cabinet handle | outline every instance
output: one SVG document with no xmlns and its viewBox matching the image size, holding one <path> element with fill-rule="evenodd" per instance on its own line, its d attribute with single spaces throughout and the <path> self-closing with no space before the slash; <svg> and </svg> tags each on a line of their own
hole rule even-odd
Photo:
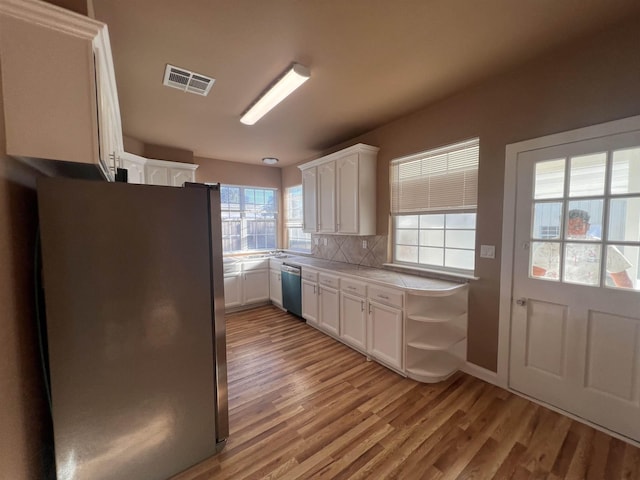
<svg viewBox="0 0 640 480">
<path fill-rule="evenodd" d="M 281 275 L 279 274 L 277 275 L 279 282 L 281 279 Z"/>
<path fill-rule="evenodd" d="M 361 312 L 364 312 L 364 301 L 361 301 Z"/>
<path fill-rule="evenodd" d="M 378 293 L 378 297 L 383 298 L 381 299 L 389 300 L 389 297 L 385 295 L 379 294 Z"/>
<path fill-rule="evenodd" d="M 368 313 L 371 314 L 371 305 L 369 302 L 368 309 Z"/>
<path fill-rule="evenodd" d="M 316 293 L 316 285 L 313 286 L 314 290 L 314 296 Z"/>
</svg>

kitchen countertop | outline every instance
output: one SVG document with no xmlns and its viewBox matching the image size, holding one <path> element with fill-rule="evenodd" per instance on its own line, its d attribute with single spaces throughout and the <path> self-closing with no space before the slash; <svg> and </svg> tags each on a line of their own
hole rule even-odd
<svg viewBox="0 0 640 480">
<path fill-rule="evenodd" d="M 367 281 L 377 283 L 384 286 L 396 287 L 406 290 L 417 292 L 423 292 L 444 293 L 457 288 L 467 282 L 457 282 L 423 277 L 384 269 L 368 267 L 341 262 L 332 261 L 303 256 L 289 255 L 285 257 L 274 257 L 285 263 L 290 264 L 297 265 L 302 267 L 307 266 L 323 270 L 329 273 L 349 275 L 355 277 L 361 277 Z"/>
</svg>

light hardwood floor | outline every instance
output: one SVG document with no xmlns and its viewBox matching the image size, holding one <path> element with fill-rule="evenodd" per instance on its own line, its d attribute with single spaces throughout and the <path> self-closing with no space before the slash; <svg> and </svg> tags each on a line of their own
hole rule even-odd
<svg viewBox="0 0 640 480">
<path fill-rule="evenodd" d="M 426 385 L 404 378 L 374 362 L 369 362 L 361 355 L 275 307 L 268 306 L 227 316 L 229 377 L 230 439 L 221 453 L 177 476 L 173 480 L 235 479 L 481 479 L 640 479 L 640 450 L 628 444 L 461 372 L 440 384 Z"/>
</svg>

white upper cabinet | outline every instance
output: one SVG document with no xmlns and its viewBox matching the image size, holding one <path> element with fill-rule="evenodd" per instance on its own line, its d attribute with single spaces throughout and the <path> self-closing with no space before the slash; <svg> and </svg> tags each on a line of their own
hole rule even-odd
<svg viewBox="0 0 640 480">
<path fill-rule="evenodd" d="M 319 233 L 361 235 L 376 235 L 376 165 L 378 148 L 362 144 L 358 144 L 346 149 L 299 166 L 303 175 L 304 232 Z"/>
<path fill-rule="evenodd" d="M 334 160 L 317 166 L 318 174 L 317 202 L 319 223 L 318 230 L 319 233 L 335 233 L 336 229 L 336 166 Z"/>
<path fill-rule="evenodd" d="M 145 166 L 144 165 L 146 184 L 169 186 L 182 187 L 185 182 L 195 182 L 195 171 L 199 165 L 179 162 L 174 162 L 152 159 L 146 159 Z"/>
<path fill-rule="evenodd" d="M 123 152 L 120 157 L 119 167 L 128 170 L 128 183 L 132 183 L 182 187 L 185 182 L 195 182 L 195 171 L 199 165 L 193 164 L 152 159 L 147 158 L 126 152 Z"/>
<path fill-rule="evenodd" d="M 103 177 L 113 180 L 119 156 L 123 149 L 119 107 L 108 32 L 105 24 L 44 2 L 16 0 L 3 0 L 0 4 L 0 53 L 7 150 L 8 154 L 28 161 L 45 172 L 62 168 L 58 162 L 46 162 L 42 160 L 59 160 L 79 165 L 96 167 Z"/>
<path fill-rule="evenodd" d="M 316 232 L 318 228 L 317 215 L 317 167 L 313 167 L 302 171 L 303 203 L 303 231 L 308 232 Z"/>
</svg>

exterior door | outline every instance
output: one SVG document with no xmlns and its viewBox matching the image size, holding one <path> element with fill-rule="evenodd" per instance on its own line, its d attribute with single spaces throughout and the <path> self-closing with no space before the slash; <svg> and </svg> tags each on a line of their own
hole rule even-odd
<svg viewBox="0 0 640 480">
<path fill-rule="evenodd" d="M 640 232 L 640 132 L 633 132 L 566 144 L 520 153 L 517 162 L 517 185 L 512 317 L 509 383 L 510 387 L 633 439 L 640 440 L 640 284 L 639 276 Z"/>
</svg>

